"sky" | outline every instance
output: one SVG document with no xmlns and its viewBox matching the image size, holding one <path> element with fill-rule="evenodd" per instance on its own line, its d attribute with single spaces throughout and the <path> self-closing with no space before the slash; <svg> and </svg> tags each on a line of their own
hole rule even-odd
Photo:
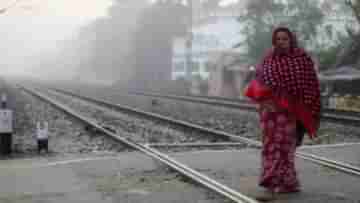
<svg viewBox="0 0 360 203">
<path fill-rule="evenodd" d="M 219 6 L 225 6 L 223 7 L 228 6 L 230 6 L 228 5 L 234 4 L 239 2 L 239 0 L 222 0 L 219 2 Z M 158 0 L 149 0 L 149 2 L 155 2 Z M 205 0 L 201 0 L 201 2 L 207 1 Z"/>
<path fill-rule="evenodd" d="M 239 0 L 224 0 L 220 1 L 219 5 L 222 6 L 228 6 L 233 4 L 238 3 Z"/>
<path fill-rule="evenodd" d="M 0 44 L 1 42 L 0 50 L 2 54 L 0 65 L 2 65 L 2 73 L 16 74 L 26 72 L 31 72 L 31 65 L 36 63 L 41 56 L 45 56 L 58 50 L 63 40 L 74 37 L 81 26 L 87 25 L 97 18 L 102 17 L 107 15 L 107 10 L 112 4 L 112 0 L 20 0 L 16 1 L 12 0 L 0 0 L 0 9 L 9 7 L 6 12 L 0 14 Z"/>
</svg>

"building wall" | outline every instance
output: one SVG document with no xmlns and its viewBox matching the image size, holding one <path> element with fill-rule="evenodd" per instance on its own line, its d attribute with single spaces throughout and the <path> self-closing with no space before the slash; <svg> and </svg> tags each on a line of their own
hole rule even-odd
<svg viewBox="0 0 360 203">
<path fill-rule="evenodd" d="M 206 56 L 196 56 L 192 57 L 192 60 L 194 64 L 193 66 L 199 67 L 194 70 L 190 72 L 192 76 L 198 75 L 203 79 L 207 79 L 209 76 L 209 71 L 207 66 L 208 62 L 208 56 L 204 55 Z M 177 57 L 173 57 L 172 68 L 172 80 L 175 80 L 181 77 L 185 78 L 186 76 L 186 70 L 190 67 L 187 67 L 186 58 L 185 56 L 175 56 Z"/>
<path fill-rule="evenodd" d="M 209 89 L 208 96 L 218 96 L 232 98 L 241 98 L 243 94 L 243 89 L 245 85 L 245 80 L 250 73 L 249 65 L 245 64 L 241 64 L 237 57 L 239 56 L 237 52 L 231 52 L 227 51 L 229 52 L 220 53 L 217 57 L 213 56 L 213 67 L 211 70 L 209 80 Z"/>
<path fill-rule="evenodd" d="M 197 70 L 190 75 L 199 75 L 205 79 L 209 77 L 209 71 L 207 65 L 209 61 L 211 53 L 215 52 L 219 52 L 229 50 L 232 46 L 240 41 L 241 37 L 239 34 L 239 24 L 236 19 L 236 17 L 231 18 L 227 17 L 225 18 L 220 18 L 213 22 L 206 24 L 202 24 L 197 26 L 192 29 L 193 33 L 192 48 L 192 61 L 199 64 L 200 67 L 198 72 Z M 186 70 L 188 69 L 186 61 L 186 47 L 185 45 L 186 41 L 186 37 L 181 37 L 173 39 L 173 45 L 172 78 L 173 80 L 179 77 L 185 77 Z M 180 71 L 176 66 L 180 63 L 184 66 L 183 71 Z"/>
</svg>

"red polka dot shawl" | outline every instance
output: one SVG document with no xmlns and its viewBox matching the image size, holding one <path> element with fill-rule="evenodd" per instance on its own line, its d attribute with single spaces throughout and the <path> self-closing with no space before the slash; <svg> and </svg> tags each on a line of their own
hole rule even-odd
<svg viewBox="0 0 360 203">
<path fill-rule="evenodd" d="M 287 110 L 295 115 L 297 119 L 302 122 L 304 126 L 308 131 L 311 137 L 315 136 L 316 132 L 318 128 L 320 111 L 320 90 L 319 83 L 312 59 L 307 55 L 305 51 L 299 48 L 294 48 L 291 52 L 284 54 L 276 54 L 272 52 L 266 56 L 262 63 L 257 68 L 256 81 L 266 89 L 270 90 L 272 99 L 278 106 Z"/>
</svg>

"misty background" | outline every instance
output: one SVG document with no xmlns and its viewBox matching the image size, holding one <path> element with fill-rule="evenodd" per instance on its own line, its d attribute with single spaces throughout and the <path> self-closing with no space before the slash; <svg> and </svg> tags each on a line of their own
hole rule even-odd
<svg viewBox="0 0 360 203">
<path fill-rule="evenodd" d="M 360 39 L 359 25 L 360 21 L 360 0 L 305 0 L 301 1 L 289 0 L 253 0 L 249 1 L 233 0 L 193 0 L 190 5 L 188 0 L 102 0 L 93 1 L 79 0 L 75 1 L 67 0 L 22 0 L 18 1 L 0 0 L 0 8 L 6 8 L 16 2 L 0 15 L 1 33 L 1 58 L 2 74 L 30 76 L 50 80 L 92 81 L 121 87 L 144 88 L 151 86 L 167 86 L 172 77 L 176 47 L 182 43 L 185 57 L 189 57 L 186 52 L 189 34 L 193 35 L 191 48 L 195 57 L 195 52 L 198 48 L 207 52 L 212 43 L 215 51 L 233 50 L 238 54 L 240 63 L 249 66 L 256 64 L 265 50 L 271 46 L 271 32 L 275 26 L 282 25 L 288 26 L 297 33 L 300 42 L 318 61 L 320 71 L 350 65 L 356 69 L 360 69 Z"/>
</svg>

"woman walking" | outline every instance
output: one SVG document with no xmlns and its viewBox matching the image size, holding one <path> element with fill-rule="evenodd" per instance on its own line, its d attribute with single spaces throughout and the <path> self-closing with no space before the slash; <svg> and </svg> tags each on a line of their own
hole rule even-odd
<svg viewBox="0 0 360 203">
<path fill-rule="evenodd" d="M 259 104 L 260 125 L 263 133 L 262 142 L 263 143 L 261 165 L 261 173 L 259 185 L 264 187 L 274 194 L 277 193 L 286 193 L 297 192 L 301 189 L 297 176 L 294 163 L 296 146 L 300 145 L 297 140 L 297 128 L 303 126 L 306 130 L 311 138 L 315 136 L 319 124 L 320 102 L 320 92 L 319 83 L 312 59 L 305 51 L 297 46 L 297 41 L 294 35 L 288 28 L 280 27 L 275 30 L 272 37 L 272 43 L 273 47 L 266 55 L 262 61 L 257 67 L 256 72 L 256 77 L 247 87 L 245 94 Z"/>
</svg>

